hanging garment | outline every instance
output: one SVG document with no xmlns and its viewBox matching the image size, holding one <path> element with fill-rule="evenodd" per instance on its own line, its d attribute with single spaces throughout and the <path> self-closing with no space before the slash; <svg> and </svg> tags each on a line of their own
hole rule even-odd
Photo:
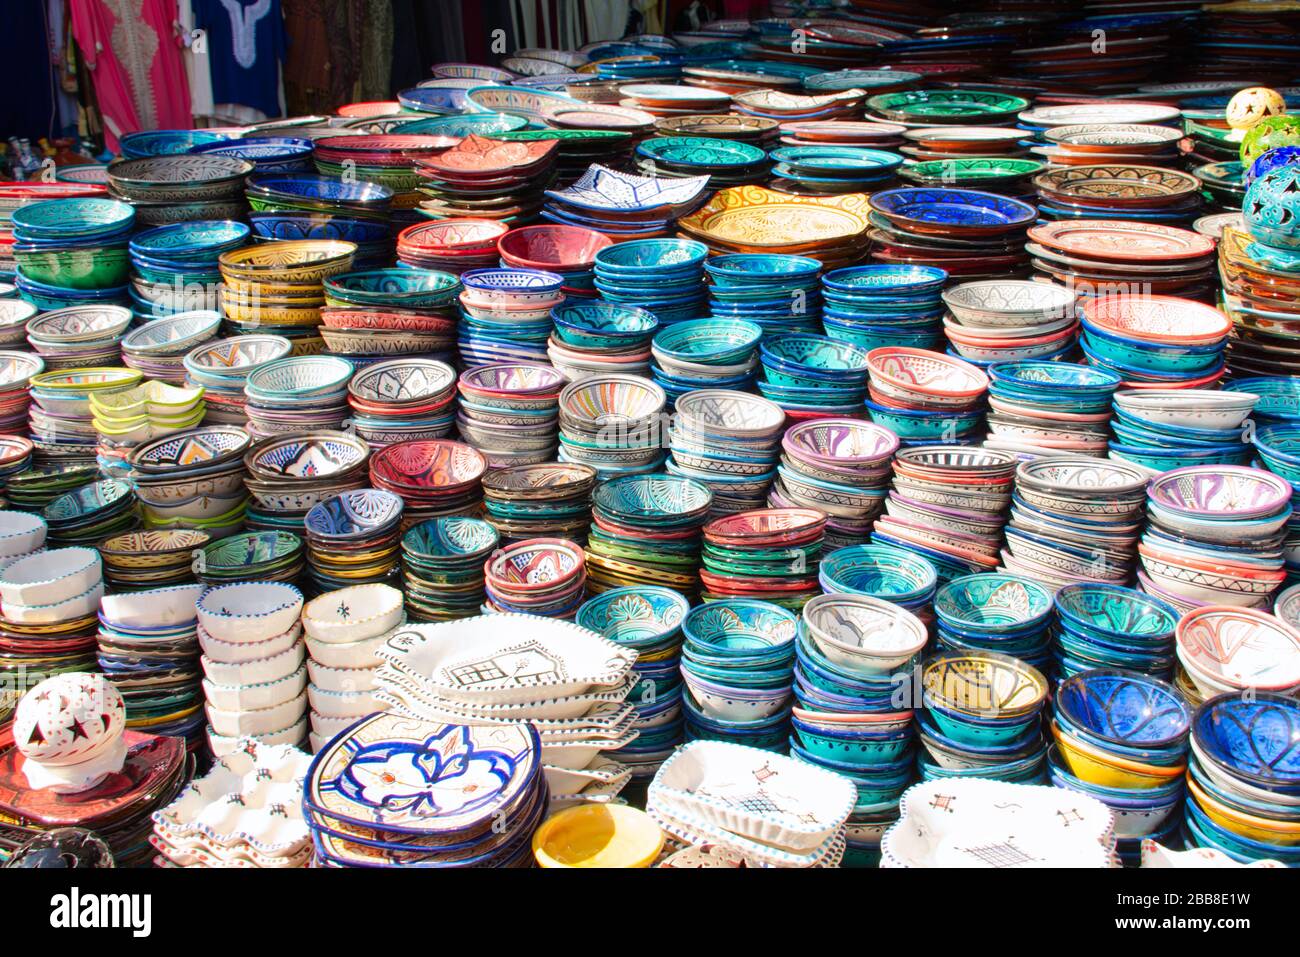
<svg viewBox="0 0 1300 957">
<path fill-rule="evenodd" d="M 354 42 L 360 43 L 363 13 L 358 5 L 346 0 L 283 0 L 288 49 L 285 61 L 284 77 L 287 106 L 290 115 L 329 114 L 353 99 L 354 87 L 360 72 L 360 57 Z"/>
<path fill-rule="evenodd" d="M 193 0 L 196 27 L 205 31 L 211 72 L 212 98 L 216 104 L 236 104 L 250 107 L 270 117 L 280 113 L 280 63 L 286 53 L 286 41 L 280 0 Z"/>
<path fill-rule="evenodd" d="M 191 111 L 195 117 L 210 117 L 214 115 L 209 48 L 205 41 L 195 42 L 197 30 L 194 11 L 194 0 L 178 0 L 178 9 L 181 38 L 184 48 L 183 56 L 190 85 Z"/>
<path fill-rule="evenodd" d="M 394 31 L 394 15 L 391 0 L 353 0 L 364 16 L 360 45 L 360 72 L 354 99 L 365 101 L 386 99 L 390 93 L 390 77 L 393 59 Z"/>
<path fill-rule="evenodd" d="M 188 83 L 175 30 L 178 16 L 176 0 L 69 0 L 73 33 L 86 66 L 94 80 L 95 94 L 104 123 L 107 146 L 116 153 L 118 137 L 129 132 L 151 129 L 184 129 L 192 127 Z"/>
</svg>

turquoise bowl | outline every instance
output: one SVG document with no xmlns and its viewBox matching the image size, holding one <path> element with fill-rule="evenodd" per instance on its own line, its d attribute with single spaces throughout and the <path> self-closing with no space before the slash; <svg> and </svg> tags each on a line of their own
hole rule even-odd
<svg viewBox="0 0 1300 957">
<path fill-rule="evenodd" d="M 1288 376 L 1260 376 L 1233 380 L 1223 385 L 1224 391 L 1244 392 L 1256 395 L 1260 398 L 1252 412 L 1257 417 L 1294 421 L 1300 420 L 1300 378 Z"/>
<path fill-rule="evenodd" d="M 773 367 L 788 374 L 812 375 L 817 378 L 855 379 L 865 377 L 867 370 L 867 355 L 865 351 L 824 336 L 806 335 L 785 335 L 765 340 L 760 347 L 761 357 L 770 374 Z"/>
<path fill-rule="evenodd" d="M 880 405 L 868 400 L 865 405 L 873 422 L 888 427 L 903 440 L 936 440 L 948 438 L 963 438 L 975 432 L 980 428 L 983 412 L 979 411 L 955 413 L 944 411 L 924 411 L 897 409 Z"/>
<path fill-rule="evenodd" d="M 1054 597 L 1054 609 L 1061 624 L 1083 634 L 1101 639 L 1125 639 L 1164 643 L 1171 640 L 1180 615 L 1174 608 L 1159 598 L 1131 588 L 1100 583 L 1075 583 L 1059 589 Z"/>
<path fill-rule="evenodd" d="M 1221 451 L 1199 452 L 1189 449 L 1173 451 L 1159 450 L 1147 447 L 1133 446 L 1113 441 L 1107 444 L 1115 458 L 1141 465 L 1154 470 L 1162 472 L 1193 465 L 1228 465 L 1241 464 L 1241 453 L 1234 451 Z"/>
<path fill-rule="evenodd" d="M 1010 718 L 984 719 L 939 707 L 926 699 L 927 715 L 942 734 L 959 744 L 980 748 L 987 747 L 1001 747 L 1023 739 L 1029 731 L 1040 723 L 1040 710 L 1027 715 Z"/>
<path fill-rule="evenodd" d="M 871 768 L 894 761 L 906 754 L 912 745 L 910 733 L 892 739 L 878 740 L 857 740 L 833 737 L 802 727 L 797 722 L 793 724 L 796 740 L 808 754 L 818 761 L 834 762 L 857 768 Z"/>
<path fill-rule="evenodd" d="M 563 342 L 585 348 L 602 348 L 625 347 L 647 342 L 659 328 L 659 320 L 653 313 L 635 306 L 594 300 L 582 301 L 572 300 L 551 309 L 551 317 L 555 324 L 555 335 Z"/>
<path fill-rule="evenodd" d="M 1262 424 L 1257 426 L 1252 437 L 1252 442 L 1265 466 L 1271 471 L 1294 483 L 1300 483 L 1300 424 Z"/>
<path fill-rule="evenodd" d="M 1208 370 L 1218 364 L 1223 350 L 1217 346 L 1207 351 L 1195 351 L 1201 347 L 1164 347 L 1121 340 L 1116 337 L 1105 336 L 1087 325 L 1085 319 L 1083 335 L 1085 343 L 1101 358 L 1120 365 L 1160 373 L 1190 373 Z"/>
<path fill-rule="evenodd" d="M 700 319 L 676 323 L 660 330 L 653 339 L 653 349 L 671 359 L 703 364 L 724 365 L 744 362 L 755 350 L 764 333 L 759 325 L 743 320 Z"/>
<path fill-rule="evenodd" d="M 964 778 L 979 778 L 1014 783 L 1045 784 L 1045 751 L 1015 760 L 972 768 L 947 768 L 935 762 L 931 756 L 922 749 L 918 758 L 918 766 L 924 780 Z"/>
<path fill-rule="evenodd" d="M 730 599 L 697 606 L 689 611 L 682 623 L 683 634 L 689 642 L 710 653 L 728 656 L 747 656 L 755 652 L 785 654 L 796 636 L 798 619 L 795 613 L 769 602 L 747 599 Z"/>
<path fill-rule="evenodd" d="M 684 596 L 671 589 L 653 586 L 631 586 L 606 591 L 587 601 L 577 611 L 575 622 L 619 644 L 635 648 L 660 644 L 677 634 L 690 605 Z"/>
<path fill-rule="evenodd" d="M 922 598 L 932 593 L 937 585 L 937 571 L 932 563 L 913 552 L 885 545 L 854 545 L 831 552 L 823 557 L 819 569 L 819 582 L 826 593 L 867 595 L 901 604 Z"/>
<path fill-rule="evenodd" d="M 326 299 L 350 305 L 383 306 L 424 309 L 448 305 L 455 301 L 462 288 L 460 279 L 453 274 L 439 271 L 408 268 L 393 268 L 345 273 L 327 278 L 323 282 Z"/>
<path fill-rule="evenodd" d="M 701 268 L 708 254 L 708 248 L 703 242 L 687 239 L 641 239 L 627 241 L 603 248 L 597 253 L 594 262 L 597 275 L 602 275 L 651 278 L 656 275 L 686 273 Z"/>
<path fill-rule="evenodd" d="M 1035 581 L 1010 574 L 989 573 L 961 577 L 944 585 L 934 596 L 934 612 L 939 619 L 961 631 L 997 633 L 1020 630 L 1045 621 L 1052 610 L 1052 600 L 1048 591 Z"/>
<path fill-rule="evenodd" d="M 774 254 L 731 254 L 708 258 L 703 266 L 716 285 L 726 287 L 746 287 L 763 284 L 778 284 L 799 281 L 815 280 L 822 265 L 820 261 L 809 257 Z"/>
</svg>

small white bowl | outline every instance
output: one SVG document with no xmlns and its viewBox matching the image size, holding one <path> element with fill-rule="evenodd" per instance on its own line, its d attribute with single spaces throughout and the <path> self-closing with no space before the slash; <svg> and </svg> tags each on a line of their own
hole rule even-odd
<svg viewBox="0 0 1300 957">
<path fill-rule="evenodd" d="M 382 648 L 391 632 L 374 637 L 357 642 L 341 643 L 321 642 L 309 637 L 305 639 L 312 659 L 320 664 L 333 668 L 377 668 L 382 662 L 376 652 Z"/>
<path fill-rule="evenodd" d="M 286 583 L 272 582 L 244 582 L 213 587 L 203 593 L 196 606 L 199 621 L 208 633 L 219 640 L 231 642 L 263 640 L 284 632 L 297 621 L 303 605 L 303 595 L 297 588 Z"/>
<path fill-rule="evenodd" d="M 205 708 L 211 727 L 217 734 L 232 737 L 244 735 L 265 735 L 290 727 L 299 721 L 307 709 L 307 697 L 304 693 L 271 708 L 240 711 L 228 711 L 217 708 L 208 702 Z"/>
<path fill-rule="evenodd" d="M 0 600 L 5 604 L 33 606 L 55 604 L 69 600 L 85 592 L 102 579 L 102 566 L 99 554 L 94 548 L 70 547 L 41 552 L 15 562 L 0 573 Z"/>
<path fill-rule="evenodd" d="M 376 685 L 375 676 L 378 668 L 337 668 L 324 665 L 310 658 L 306 663 L 311 683 L 322 690 L 340 692 L 372 691 Z"/>
<path fill-rule="evenodd" d="M 48 527 L 43 517 L 30 513 L 13 510 L 0 510 L 0 558 L 8 558 L 29 554 L 42 547 L 45 543 Z"/>
<path fill-rule="evenodd" d="M 328 691 L 309 684 L 307 692 L 311 710 L 324 716 L 357 719 L 378 711 L 387 711 L 386 706 L 379 702 L 370 691 L 344 692 Z"/>
<path fill-rule="evenodd" d="M 348 587 L 320 595 L 305 606 L 302 615 L 303 627 L 308 637 L 324 642 L 337 643 L 349 643 L 368 639 L 389 631 L 396 626 L 403 613 L 403 594 L 397 589 L 381 583 L 374 583 Z"/>
<path fill-rule="evenodd" d="M 217 639 L 206 633 L 200 625 L 198 629 L 199 641 L 205 655 L 212 661 L 227 664 L 237 664 L 271 657 L 287 650 L 299 643 L 301 636 L 301 626 L 295 622 L 288 630 L 271 638 L 255 642 L 228 642 Z"/>
<path fill-rule="evenodd" d="M 11 621 L 27 624 L 43 624 L 69 621 L 86 617 L 94 613 L 98 608 L 104 592 L 103 580 L 97 582 L 87 591 L 68 600 L 52 604 L 29 606 L 5 603 L 3 607 L 3 615 Z"/>
<path fill-rule="evenodd" d="M 267 658 L 233 664 L 214 661 L 205 654 L 200 659 L 204 674 L 215 684 L 229 686 L 250 686 L 274 682 L 289 676 L 301 669 L 305 656 L 305 650 L 300 641 L 287 650 Z"/>
<path fill-rule="evenodd" d="M 179 625 L 194 621 L 196 616 L 195 605 L 205 586 L 199 584 L 174 586 L 143 591 L 122 593 L 104 596 L 101 603 L 102 616 L 110 626 L 126 629 L 157 628 Z"/>
<path fill-rule="evenodd" d="M 243 711 L 272 708 L 299 696 L 307 685 L 307 676 L 305 667 L 299 667 L 295 672 L 278 680 L 252 685 L 221 685 L 204 678 L 202 684 L 207 700 L 216 707 L 228 711 Z"/>
<path fill-rule="evenodd" d="M 914 614 L 899 606 L 866 595 L 819 595 L 806 604 L 802 612 L 802 623 L 815 646 L 830 662 L 860 673 L 880 674 L 892 671 L 905 664 L 924 648 L 928 640 L 927 627 Z"/>
<path fill-rule="evenodd" d="M 265 734 L 257 734 L 242 736 L 244 738 L 250 738 L 266 745 L 280 745 L 299 746 L 307 735 L 307 718 L 303 716 L 288 727 Z M 210 725 L 207 730 L 208 741 L 215 757 L 219 759 L 235 751 L 239 747 L 242 737 L 220 735 Z"/>
<path fill-rule="evenodd" d="M 327 741 L 331 739 L 357 722 L 358 718 L 348 717 L 330 717 L 311 710 L 310 715 L 310 721 L 313 733 Z"/>
</svg>

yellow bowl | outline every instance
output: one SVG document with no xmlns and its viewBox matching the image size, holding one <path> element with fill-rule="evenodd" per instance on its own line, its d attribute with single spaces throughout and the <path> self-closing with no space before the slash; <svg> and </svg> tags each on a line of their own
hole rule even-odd
<svg viewBox="0 0 1300 957">
<path fill-rule="evenodd" d="M 665 839 L 663 832 L 648 814 L 632 807 L 614 804 L 584 804 L 559 811 L 544 821 L 533 837 L 532 847 L 537 863 L 544 868 L 648 868 L 658 856 Z"/>
<path fill-rule="evenodd" d="M 338 240 L 299 240 L 295 241 L 275 242 L 245 247 L 223 253 L 218 262 L 223 277 L 249 282 L 288 283 L 313 282 L 349 270 L 357 247 L 354 243 Z"/>
<path fill-rule="evenodd" d="M 1187 785 L 1190 794 L 1208 817 L 1218 825 L 1233 833 L 1249 839 L 1265 843 L 1292 846 L 1300 844 L 1300 822 L 1291 823 L 1271 820 L 1240 811 L 1225 804 L 1210 795 L 1194 780 L 1189 777 Z"/>
<path fill-rule="evenodd" d="M 1165 767 L 1135 762 L 1100 751 L 1067 734 L 1053 720 L 1051 730 L 1057 742 L 1060 755 L 1070 772 L 1085 782 L 1113 788 L 1146 789 L 1158 787 L 1183 774 L 1186 769 L 1186 763 L 1171 767 Z"/>
<path fill-rule="evenodd" d="M 48 371 L 32 376 L 29 381 L 29 386 L 47 390 L 65 390 L 90 391 L 102 389 L 120 390 L 132 388 L 143 379 L 143 374 L 137 370 L 118 367 L 77 367 L 53 371 Z"/>
<path fill-rule="evenodd" d="M 318 281 L 299 283 L 280 283 L 252 282 L 229 276 L 223 283 L 225 292 L 240 297 L 259 297 L 279 299 L 323 299 L 323 285 Z"/>
<path fill-rule="evenodd" d="M 89 403 L 91 412 L 107 420 L 119 419 L 128 420 L 142 415 L 159 417 L 184 415 L 191 411 L 204 394 L 204 388 L 183 388 L 164 382 L 151 380 L 129 390 L 104 395 L 91 393 Z"/>
<path fill-rule="evenodd" d="M 227 318 L 234 322 L 295 325 L 320 324 L 320 307 L 295 308 L 260 305 L 242 305 L 222 297 L 223 311 Z"/>
</svg>

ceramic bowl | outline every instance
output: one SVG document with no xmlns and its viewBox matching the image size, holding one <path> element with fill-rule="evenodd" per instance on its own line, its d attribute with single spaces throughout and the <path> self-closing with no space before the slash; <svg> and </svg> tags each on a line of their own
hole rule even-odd
<svg viewBox="0 0 1300 957">
<path fill-rule="evenodd" d="M 548 817 L 532 836 L 532 850 L 537 863 L 544 868 L 648 868 L 660 854 L 666 835 L 646 812 L 625 805 L 609 804 L 586 804 L 564 809 Z"/>
<path fill-rule="evenodd" d="M 307 637 L 328 643 L 354 643 L 386 633 L 396 626 L 403 614 L 403 597 L 399 590 L 383 584 L 364 584 L 325 593 L 305 605 L 302 614 L 302 624 Z"/>
<path fill-rule="evenodd" d="M 9 565 L 0 575 L 0 597 L 6 606 L 12 605 L 39 606 L 60 603 L 80 595 L 102 580 L 102 566 L 99 554 L 93 549 L 76 547 L 54 549 L 35 554 Z"/>
<path fill-rule="evenodd" d="M 238 737 L 246 735 L 265 735 L 293 726 L 307 710 L 307 697 L 305 692 L 298 696 L 278 705 L 264 709 L 237 711 L 225 711 L 215 707 L 210 703 L 204 706 L 211 727 L 217 734 L 228 737 Z"/>
<path fill-rule="evenodd" d="M 296 587 L 283 583 L 254 583 L 250 582 L 218 586 L 207 590 L 199 599 L 196 608 L 200 623 L 208 633 L 219 640 L 228 642 L 260 641 L 285 632 L 298 620 L 303 604 L 303 595 Z"/>
<path fill-rule="evenodd" d="M 1292 495 L 1291 486 L 1280 477 L 1259 469 L 1227 466 L 1195 466 L 1168 472 L 1153 481 L 1149 489 L 1150 500 L 1161 508 L 1178 515 L 1201 520 L 1220 520 L 1237 522 L 1274 515 L 1286 507 Z"/>
<path fill-rule="evenodd" d="M 651 586 L 629 586 L 605 591 L 584 603 L 577 611 L 575 622 L 600 634 L 614 642 L 636 648 L 657 645 L 669 639 L 679 631 L 684 617 L 690 607 L 689 601 L 679 593 L 670 589 Z"/>
<path fill-rule="evenodd" d="M 726 656 L 742 656 L 759 652 L 767 652 L 788 646 L 795 638 L 797 619 L 791 612 L 769 602 L 740 599 L 729 599 L 695 607 L 688 612 L 682 624 L 683 633 L 689 641 L 697 644 L 711 653 Z"/>
<path fill-rule="evenodd" d="M 1225 783 L 1240 782 L 1249 787 L 1277 793 L 1277 800 L 1293 802 L 1300 793 L 1300 764 L 1297 760 L 1296 744 L 1300 739 L 1300 708 L 1294 698 L 1262 692 L 1254 698 L 1242 698 L 1238 693 L 1211 697 L 1197 709 L 1192 722 L 1192 746 L 1205 772 L 1214 772 L 1214 781 L 1226 776 Z"/>
<path fill-rule="evenodd" d="M 6 619 L 23 624 L 49 624 L 83 618 L 94 613 L 99 606 L 104 593 L 104 583 L 98 579 L 88 590 L 62 601 L 40 605 L 23 605 L 6 602 L 3 610 Z"/>
<path fill-rule="evenodd" d="M 259 685 L 279 681 L 303 671 L 303 664 L 305 660 L 305 649 L 303 643 L 299 640 L 283 650 L 262 658 L 249 659 L 237 662 L 222 662 L 213 659 L 205 653 L 200 660 L 205 675 L 212 683 L 226 687 Z"/>
<path fill-rule="evenodd" d="M 220 685 L 206 678 L 202 683 L 205 697 L 215 708 L 231 712 L 251 711 L 274 708 L 299 698 L 307 686 L 307 672 L 305 667 L 300 666 L 291 674 L 277 679 L 251 684 Z"/>
<path fill-rule="evenodd" d="M 825 556 L 820 564 L 819 577 L 824 591 L 833 594 L 861 594 L 904 604 L 932 594 L 937 582 L 937 571 L 931 562 L 913 552 L 883 545 L 861 545 L 839 549 Z"/>
<path fill-rule="evenodd" d="M 101 620 L 114 629 L 157 629 L 183 625 L 194 621 L 196 617 L 196 603 L 203 589 L 203 585 L 181 585 L 105 595 L 101 604 Z"/>
<path fill-rule="evenodd" d="M 370 691 L 375 689 L 377 668 L 339 668 L 324 665 L 313 658 L 307 661 L 307 670 L 311 683 L 318 688 L 326 691 L 347 692 Z"/>
<path fill-rule="evenodd" d="M 367 690 L 351 691 L 330 691 L 310 684 L 306 690 L 310 707 L 313 713 L 328 718 L 342 718 L 357 719 L 383 709 L 383 705 L 375 696 L 373 692 Z"/>
<path fill-rule="evenodd" d="M 1182 745 L 1191 723 L 1191 707 L 1173 686 L 1146 675 L 1109 669 L 1098 669 L 1074 675 L 1061 682 L 1056 692 L 1056 707 L 1079 734 L 1104 749 L 1108 744 L 1144 749 L 1154 749 Z"/>
<path fill-rule="evenodd" d="M 199 624 L 198 633 L 200 645 L 206 657 L 215 662 L 235 664 L 272 657 L 290 649 L 302 641 L 302 632 L 300 623 L 295 621 L 290 628 L 277 635 L 255 641 L 223 641 L 212 636 Z"/>
<path fill-rule="evenodd" d="M 1075 583 L 1057 590 L 1054 601 L 1055 610 L 1062 624 L 1112 638 L 1139 638 L 1149 640 L 1160 640 L 1172 635 L 1180 615 L 1175 609 L 1157 597 L 1130 588 L 1100 583 Z"/>
<path fill-rule="evenodd" d="M 331 668 L 342 669 L 361 669 L 378 667 L 383 662 L 377 653 L 394 632 L 389 632 L 372 638 L 343 643 L 322 642 L 308 637 L 306 642 L 312 661 Z"/>
<path fill-rule="evenodd" d="M 856 672 L 879 674 L 893 671 L 909 662 L 926 644 L 928 637 L 924 624 L 913 614 L 895 604 L 861 595 L 831 595 L 816 596 L 803 607 L 802 616 L 804 626 L 819 650 L 832 662 Z"/>
<path fill-rule="evenodd" d="M 1143 420 L 1173 427 L 1232 430 L 1240 428 L 1255 406 L 1258 397 L 1251 393 L 1197 390 L 1144 390 L 1120 393 L 1115 396 L 1115 406 Z"/>
<path fill-rule="evenodd" d="M 1224 606 L 1204 606 L 1183 616 L 1176 629 L 1177 655 L 1197 687 L 1207 696 L 1230 691 L 1288 691 L 1300 686 L 1300 633 L 1272 615 L 1250 609 Z"/>
<path fill-rule="evenodd" d="M 1046 679 L 1035 669 L 1016 658 L 987 651 L 972 652 L 945 652 L 927 660 L 923 666 L 922 683 L 926 696 L 945 710 L 978 717 L 1009 718 L 1023 715 L 1041 707 L 1047 693 Z"/>
<path fill-rule="evenodd" d="M 1062 730 L 1054 721 L 1052 727 L 1061 761 L 1071 774 L 1087 783 L 1116 789 L 1149 789 L 1162 788 L 1183 775 L 1186 765 L 1161 766 L 1127 759 L 1111 751 L 1092 745 L 1081 739 Z"/>
<path fill-rule="evenodd" d="M 1011 575 L 993 573 L 960 577 L 949 582 L 936 591 L 933 608 L 940 621 L 960 631 L 995 633 L 1019 630 L 1045 621 L 1052 608 L 1051 598 L 1047 590 L 1032 580 Z"/>
<path fill-rule="evenodd" d="M 48 527 L 47 523 L 41 516 L 30 513 L 11 510 L 0 510 L 0 560 L 13 558 L 29 554 L 42 547 L 45 543 Z"/>
</svg>

